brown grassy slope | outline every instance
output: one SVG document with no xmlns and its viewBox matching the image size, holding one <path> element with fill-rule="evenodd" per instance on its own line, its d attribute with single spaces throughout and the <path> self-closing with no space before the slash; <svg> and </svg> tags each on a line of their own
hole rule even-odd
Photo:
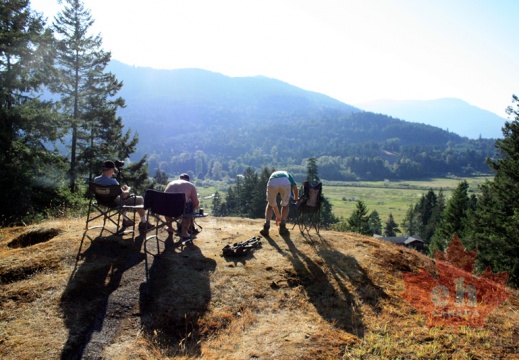
<svg viewBox="0 0 519 360">
<path fill-rule="evenodd" d="M 284 238 L 273 231 L 271 238 L 262 238 L 262 247 L 242 258 L 224 258 L 221 251 L 225 245 L 257 236 L 262 222 L 258 220 L 207 217 L 198 221 L 203 228 L 193 246 L 179 247 L 160 245 L 161 256 L 143 255 L 143 237 L 86 240 L 82 258 L 77 263 L 75 258 L 83 232 L 84 220 L 54 221 L 35 226 L 0 229 L 0 359 L 102 358 L 111 359 L 156 359 L 179 358 L 230 359 L 273 359 L 399 358 L 412 359 L 519 358 L 519 294 L 509 289 L 511 297 L 490 314 L 485 328 L 428 328 L 424 317 L 400 296 L 405 290 L 401 272 L 416 271 L 422 266 L 434 274 L 434 261 L 417 253 L 367 236 L 321 230 L 321 234 L 302 235 L 297 228 Z M 152 242 L 149 249 L 156 252 Z"/>
</svg>

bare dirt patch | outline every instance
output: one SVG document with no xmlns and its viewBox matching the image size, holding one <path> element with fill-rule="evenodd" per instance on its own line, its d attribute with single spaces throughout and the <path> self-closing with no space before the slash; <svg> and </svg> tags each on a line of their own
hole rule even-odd
<svg viewBox="0 0 519 360">
<path fill-rule="evenodd" d="M 6 244 L 10 248 L 22 248 L 29 247 L 34 245 L 52 240 L 55 237 L 60 233 L 60 229 L 44 229 L 42 230 L 38 229 L 33 231 L 28 232 L 21 235 L 16 238 L 8 243 Z"/>
</svg>

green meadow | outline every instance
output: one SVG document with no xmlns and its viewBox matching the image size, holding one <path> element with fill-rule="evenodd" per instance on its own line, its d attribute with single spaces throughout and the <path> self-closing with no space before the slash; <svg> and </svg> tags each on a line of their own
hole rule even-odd
<svg viewBox="0 0 519 360">
<path fill-rule="evenodd" d="M 366 205 L 369 211 L 377 210 L 384 224 L 388 217 L 391 212 L 396 222 L 401 224 L 410 205 L 415 203 L 432 188 L 437 193 L 441 188 L 447 200 L 450 198 L 452 192 L 463 179 L 469 183 L 469 191 L 475 193 L 479 192 L 478 187 L 486 180 L 493 177 L 481 177 L 459 178 L 436 178 L 419 181 L 402 181 L 356 182 L 335 182 L 323 181 L 323 194 L 333 205 L 332 211 L 337 217 L 347 219 L 356 208 L 357 201 L 362 200 Z M 197 186 L 202 205 L 209 213 L 212 203 L 212 199 L 208 198 L 218 189 L 214 186 Z M 224 198 L 226 186 L 219 186 L 219 190 Z"/>
<path fill-rule="evenodd" d="M 416 204 L 420 197 L 432 188 L 437 194 L 441 188 L 447 200 L 450 198 L 452 192 L 462 180 L 466 180 L 470 184 L 469 192 L 477 193 L 479 190 L 479 185 L 492 177 L 472 177 L 470 178 L 437 178 L 421 181 L 387 181 L 373 182 L 346 182 L 342 183 L 334 182 L 323 182 L 323 195 L 330 201 L 333 206 L 333 213 L 337 216 L 347 219 L 356 208 L 356 204 L 358 200 L 362 200 L 370 211 L 377 210 L 383 223 L 386 221 L 391 212 L 396 222 L 401 224 L 410 205 Z"/>
</svg>

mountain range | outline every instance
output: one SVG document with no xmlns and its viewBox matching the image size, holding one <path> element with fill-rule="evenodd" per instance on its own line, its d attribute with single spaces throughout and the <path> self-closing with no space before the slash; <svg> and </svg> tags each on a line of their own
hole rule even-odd
<svg viewBox="0 0 519 360">
<path fill-rule="evenodd" d="M 412 122 L 422 123 L 438 127 L 472 139 L 476 139 L 480 137 L 487 138 L 502 138 L 502 133 L 501 129 L 504 125 L 506 119 L 499 116 L 491 112 L 469 104 L 463 100 L 452 98 L 443 98 L 434 100 L 405 100 L 401 101 L 393 100 L 380 100 L 356 104 L 360 108 L 365 110 L 388 115 Z"/>
<path fill-rule="evenodd" d="M 187 168 L 192 169 L 202 160 L 202 165 L 197 165 L 196 176 L 220 174 L 234 177 L 250 165 L 257 169 L 266 165 L 299 169 L 309 157 L 324 158 L 330 167 L 329 176 L 337 180 L 365 178 L 393 177 L 397 172 L 421 176 L 462 171 L 486 171 L 485 158 L 490 155 L 493 140 L 474 143 L 467 137 L 429 125 L 403 120 L 382 114 L 376 114 L 342 102 L 320 93 L 304 90 L 281 81 L 263 76 L 234 78 L 201 69 L 162 70 L 130 66 L 113 60 L 108 68 L 124 85 L 119 95 L 125 99 L 127 106 L 119 111 L 125 125 L 139 134 L 140 141 L 135 156 L 148 155 L 151 174 L 158 168 L 174 174 Z M 453 152 L 476 152 L 453 157 Z M 441 168 L 441 163 L 449 162 L 449 166 Z M 430 160 L 436 164 L 424 164 Z M 359 170 L 359 160 L 363 164 Z"/>
</svg>

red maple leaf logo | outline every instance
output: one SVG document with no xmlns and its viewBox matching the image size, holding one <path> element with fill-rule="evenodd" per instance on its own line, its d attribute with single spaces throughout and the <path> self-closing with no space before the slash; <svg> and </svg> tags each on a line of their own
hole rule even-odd
<svg viewBox="0 0 519 360">
<path fill-rule="evenodd" d="M 438 278 L 434 278 L 422 267 L 418 273 L 401 272 L 406 286 L 406 291 L 401 294 L 410 304 L 427 317 L 427 325 L 431 327 L 449 325 L 483 327 L 489 313 L 496 308 L 509 297 L 505 287 L 509 273 L 505 272 L 495 274 L 488 268 L 478 277 L 473 275 L 474 266 L 477 250 L 468 253 L 455 233 L 446 253 L 435 251 L 435 260 Z"/>
</svg>

